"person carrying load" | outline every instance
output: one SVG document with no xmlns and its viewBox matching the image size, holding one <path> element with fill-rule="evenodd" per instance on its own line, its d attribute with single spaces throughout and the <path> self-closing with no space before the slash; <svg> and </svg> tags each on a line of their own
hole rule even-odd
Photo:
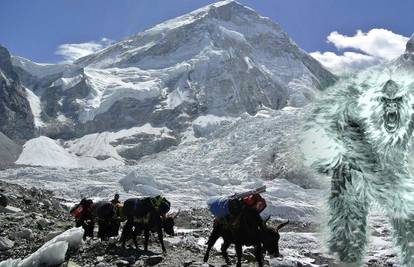
<svg viewBox="0 0 414 267">
<path fill-rule="evenodd" d="M 111 202 L 115 207 L 117 204 L 121 204 L 121 201 L 119 199 L 120 196 L 117 192 L 114 196 L 114 197 L 111 201 Z"/>
</svg>

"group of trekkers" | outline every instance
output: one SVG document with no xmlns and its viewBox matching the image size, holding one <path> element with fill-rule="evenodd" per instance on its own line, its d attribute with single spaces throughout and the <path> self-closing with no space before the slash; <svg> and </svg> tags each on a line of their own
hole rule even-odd
<svg viewBox="0 0 414 267">
<path fill-rule="evenodd" d="M 75 218 L 77 228 L 82 226 L 85 231 L 84 238 L 93 237 L 94 224 L 98 223 L 98 237 L 102 240 L 118 236 L 119 229 L 122 222 L 126 222 L 123 227 L 120 240 L 124 248 L 127 239 L 132 239 L 137 249 L 138 247 L 136 239 L 143 231 L 145 237 L 144 248 L 147 252 L 150 231 L 157 232 L 162 251 L 166 252 L 163 237 L 163 232 L 169 235 L 174 235 L 174 221 L 179 212 L 173 216 L 168 214 L 171 206 L 170 202 L 163 196 L 136 198 L 130 198 L 121 203 L 118 193 L 114 197 L 111 201 L 99 201 L 95 203 L 90 199 L 83 199 L 71 209 L 71 213 Z M 227 250 L 231 243 L 236 245 L 237 265 L 241 267 L 242 245 L 248 245 L 255 246 L 255 255 L 260 267 L 262 263 L 262 253 L 267 252 L 275 256 L 279 256 L 278 242 L 279 238 L 278 230 L 289 222 L 283 223 L 275 229 L 266 226 L 267 220 L 263 220 L 260 214 L 266 207 L 266 200 L 259 194 L 265 190 L 265 186 L 257 189 L 240 194 L 235 194 L 231 196 L 211 199 L 207 203 L 210 212 L 215 216 L 213 230 L 207 243 L 207 250 L 203 260 L 207 262 L 210 250 L 218 238 L 222 237 L 224 241 L 221 250 L 226 263 L 229 264 Z"/>
</svg>

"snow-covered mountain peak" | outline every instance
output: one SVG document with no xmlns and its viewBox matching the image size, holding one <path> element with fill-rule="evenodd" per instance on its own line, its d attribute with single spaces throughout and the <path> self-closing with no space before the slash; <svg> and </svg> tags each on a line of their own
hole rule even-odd
<svg viewBox="0 0 414 267">
<path fill-rule="evenodd" d="M 290 106 L 300 107 L 308 103 L 319 90 L 335 82 L 336 77 L 294 43 L 278 24 L 235 1 L 224 1 L 215 3 L 162 23 L 97 52 L 84 57 L 69 65 L 52 65 L 36 64 L 21 58 L 14 58 L 14 66 L 23 70 L 19 73 L 24 86 L 33 91 L 31 106 L 41 108 L 38 113 L 42 133 L 50 137 L 68 139 L 98 132 L 116 131 L 144 125 L 148 122 L 155 127 L 168 127 L 178 139 L 200 116 L 239 117 L 245 113 L 253 115 L 265 107 L 275 110 Z M 172 143 L 161 138 L 163 149 Z"/>
<path fill-rule="evenodd" d="M 252 9 L 241 4 L 236 1 L 231 0 L 229 1 L 222 1 L 211 4 L 196 10 L 184 15 L 171 19 L 159 24 L 149 30 L 151 31 L 155 31 L 159 30 L 172 29 L 182 26 L 201 21 L 209 18 L 212 19 L 212 18 L 223 21 L 230 21 L 238 23 L 246 22 L 250 19 L 252 21 L 262 19 L 271 21 L 267 18 L 261 16 Z"/>
<path fill-rule="evenodd" d="M 409 40 L 406 45 L 406 53 L 414 53 L 414 33 Z"/>
<path fill-rule="evenodd" d="M 375 73 L 378 69 L 384 69 L 389 72 L 397 72 L 405 73 L 410 76 L 412 72 L 414 69 L 414 34 L 413 34 L 406 44 L 406 48 L 405 53 L 404 53 L 399 57 L 389 62 L 377 66 L 373 66 L 372 69 Z M 370 71 L 370 69 L 367 70 Z"/>
<path fill-rule="evenodd" d="M 197 22 L 202 20 L 208 17 L 213 17 L 224 20 L 229 21 L 232 17 L 239 16 L 242 14 L 246 15 L 250 15 L 259 16 L 251 9 L 246 7 L 235 1 L 222 1 L 214 3 L 198 9 L 189 13 L 166 21 L 159 24 L 148 30 L 154 32 L 167 29 L 170 30 L 182 26 Z"/>
<path fill-rule="evenodd" d="M 291 50 L 298 50 L 297 46 L 280 27 L 279 25 L 267 18 L 261 16 L 253 10 L 234 1 L 223 1 L 212 4 L 189 13 L 163 22 L 143 32 L 132 36 L 103 50 L 80 59 L 75 63 L 83 67 L 87 66 L 101 68 L 134 66 L 146 69 L 157 69 L 190 59 L 199 54 L 210 50 L 227 49 L 229 45 L 223 48 L 222 40 L 228 40 L 232 43 L 242 44 L 247 50 L 253 48 L 251 43 L 261 39 L 267 46 L 269 41 L 274 41 L 275 46 L 282 45 L 282 49 L 288 45 Z M 152 56 L 164 58 L 164 64 L 149 64 L 147 59 Z M 165 54 L 172 56 L 171 60 L 165 60 Z M 147 64 L 140 64 L 145 60 Z"/>
</svg>

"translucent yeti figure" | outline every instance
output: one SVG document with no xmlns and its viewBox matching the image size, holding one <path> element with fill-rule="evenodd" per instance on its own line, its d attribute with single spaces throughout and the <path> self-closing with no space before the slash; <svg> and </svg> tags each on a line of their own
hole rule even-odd
<svg viewBox="0 0 414 267">
<path fill-rule="evenodd" d="M 414 181 L 408 169 L 408 159 L 410 148 L 410 141 L 414 126 L 413 118 L 414 86 L 412 75 L 394 73 L 386 75 L 367 72 L 356 77 L 346 79 L 328 90 L 323 98 L 315 104 L 307 130 L 312 132 L 310 138 L 320 139 L 315 142 L 330 148 L 322 152 L 313 150 L 304 153 L 313 153 L 315 157 L 313 164 L 319 171 L 328 174 L 331 178 L 331 193 L 328 201 L 329 209 L 329 218 L 328 225 L 330 233 L 328 244 L 330 251 L 338 256 L 341 261 L 350 265 L 361 265 L 367 241 L 367 217 L 370 205 L 375 204 L 382 209 L 392 225 L 396 244 L 400 249 L 401 261 L 404 266 L 414 266 Z"/>
</svg>

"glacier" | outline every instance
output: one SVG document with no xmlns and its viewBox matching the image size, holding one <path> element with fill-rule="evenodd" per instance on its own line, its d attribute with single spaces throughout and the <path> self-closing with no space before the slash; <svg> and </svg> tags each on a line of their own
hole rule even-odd
<svg viewBox="0 0 414 267">
<path fill-rule="evenodd" d="M 133 165 L 87 168 L 77 165 L 67 168 L 57 166 L 49 167 L 25 167 L 2 170 L 1 175 L 3 180 L 29 186 L 37 186 L 55 191 L 61 196 L 74 202 L 82 197 L 91 197 L 97 199 L 108 199 L 117 191 L 123 198 L 161 193 L 171 200 L 174 210 L 205 207 L 207 198 L 218 195 L 231 195 L 236 192 L 242 192 L 265 184 L 269 188 L 264 195 L 269 203 L 266 212 L 280 219 L 287 218 L 299 222 L 316 222 L 319 208 L 323 203 L 323 197 L 327 183 L 313 178 L 310 172 L 300 179 L 307 179 L 306 189 L 294 174 L 269 179 L 265 177 L 269 168 L 282 169 L 287 165 L 303 168 L 300 158 L 299 144 L 296 137 L 301 125 L 302 109 L 287 108 L 279 111 L 264 109 L 254 116 L 245 113 L 238 120 L 227 120 L 220 124 L 216 124 L 216 129 L 205 136 L 190 139 L 165 151 L 143 157 Z M 63 161 L 54 155 L 50 155 L 51 161 Z M 281 156 L 275 163 L 273 153 L 277 153 Z M 86 148 L 86 151 L 93 153 L 92 149 Z M 85 139 L 84 144 L 91 143 Z M 93 148 L 99 150 L 99 145 Z M 44 143 L 41 147 L 48 147 Z"/>
</svg>

